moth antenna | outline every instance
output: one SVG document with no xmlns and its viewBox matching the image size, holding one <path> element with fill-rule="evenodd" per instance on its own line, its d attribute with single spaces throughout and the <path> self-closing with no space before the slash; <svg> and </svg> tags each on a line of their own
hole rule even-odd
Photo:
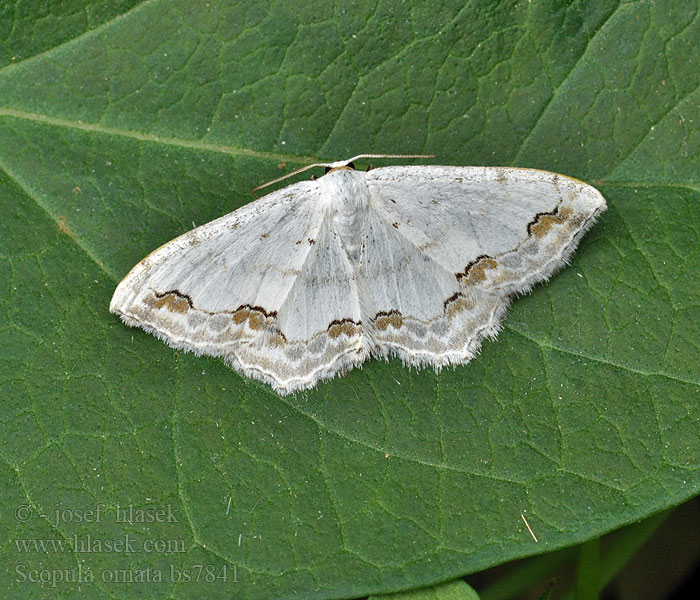
<svg viewBox="0 0 700 600">
<path fill-rule="evenodd" d="M 259 190 L 284 180 L 307 170 L 317 167 L 328 166 L 328 163 L 314 163 L 300 168 L 293 171 L 282 176 L 267 182 L 253 189 L 252 193 L 255 198 L 255 192 Z"/>
<path fill-rule="evenodd" d="M 269 186 L 279 182 L 315 167 L 332 167 L 332 163 L 314 163 L 295 170 L 282 176 L 267 182 L 255 188 L 251 191 L 253 197 L 257 199 L 255 192 Z M 347 164 L 354 162 L 355 160 L 367 158 L 397 158 L 401 159 L 416 158 L 434 158 L 436 155 L 410 154 L 360 154 L 344 162 Z"/>
<path fill-rule="evenodd" d="M 397 158 L 401 159 L 416 158 L 433 158 L 436 156 L 433 154 L 428 155 L 426 154 L 360 154 L 348 160 L 347 162 L 351 162 L 359 159 L 370 158 Z"/>
</svg>

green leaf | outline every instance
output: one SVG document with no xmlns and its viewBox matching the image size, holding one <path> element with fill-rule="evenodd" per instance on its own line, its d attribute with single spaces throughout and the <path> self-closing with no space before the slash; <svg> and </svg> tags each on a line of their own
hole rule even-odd
<svg viewBox="0 0 700 600">
<path fill-rule="evenodd" d="M 13 597 L 102 598 L 343 598 L 424 587 L 519 557 L 573 545 L 682 502 L 700 489 L 700 305 L 699 62 L 700 12 L 696 3 L 606 2 L 419 2 L 287 3 L 156 0 L 149 2 L 63 2 L 40 8 L 18 0 L 0 8 L 0 420 L 0 587 Z M 175 352 L 150 334 L 125 327 L 107 309 L 116 282 L 141 258 L 168 239 L 251 201 L 250 189 L 312 159 L 334 160 L 365 152 L 436 153 L 440 163 L 531 166 L 558 171 L 598 186 L 610 208 L 585 238 L 570 266 L 514 304 L 502 332 L 468 365 L 436 374 L 375 360 L 306 394 L 283 398 L 228 369 L 221 361 Z M 23 547 L 22 540 L 60 545 Z"/>
<path fill-rule="evenodd" d="M 463 581 L 458 580 L 447 583 L 428 588 L 379 596 L 373 596 L 368 600 L 479 600 L 478 594 L 468 585 Z"/>
</svg>

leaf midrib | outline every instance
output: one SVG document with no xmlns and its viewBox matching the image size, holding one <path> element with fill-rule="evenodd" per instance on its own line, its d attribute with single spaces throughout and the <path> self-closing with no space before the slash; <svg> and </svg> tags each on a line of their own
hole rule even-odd
<svg viewBox="0 0 700 600">
<path fill-rule="evenodd" d="M 4 107 L 0 107 L 0 117 L 6 116 L 64 128 L 73 129 L 89 133 L 97 133 L 176 147 L 191 149 L 234 156 L 241 156 L 258 158 L 271 161 L 305 163 L 322 162 L 322 158 L 253 150 L 231 145 L 215 144 L 204 142 L 200 140 L 190 140 L 147 133 L 66 119 Z"/>
</svg>

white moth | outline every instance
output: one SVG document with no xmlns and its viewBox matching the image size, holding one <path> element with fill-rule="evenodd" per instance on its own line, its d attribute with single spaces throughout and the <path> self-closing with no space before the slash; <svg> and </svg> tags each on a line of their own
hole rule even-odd
<svg viewBox="0 0 700 600">
<path fill-rule="evenodd" d="M 410 365 L 446 366 L 466 363 L 474 357 L 486 335 L 494 337 L 512 295 L 525 292 L 564 265 L 583 234 L 606 207 L 604 197 L 592 187 L 576 179 L 535 169 L 437 166 L 389 166 L 360 173 L 350 163 L 360 157 L 328 164 L 328 173 L 314 181 L 299 182 L 269 194 L 233 212 L 193 230 L 160 247 L 135 266 L 116 289 L 109 309 L 129 325 L 142 327 L 176 348 L 223 358 L 237 371 L 265 382 L 282 394 L 313 387 L 317 382 L 345 372 L 371 357 L 397 356 Z"/>
</svg>

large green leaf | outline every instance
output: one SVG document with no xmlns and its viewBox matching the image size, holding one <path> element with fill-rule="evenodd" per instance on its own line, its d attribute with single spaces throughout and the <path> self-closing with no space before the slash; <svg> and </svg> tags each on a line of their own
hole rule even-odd
<svg viewBox="0 0 700 600">
<path fill-rule="evenodd" d="M 105 598 L 336 598 L 422 587 L 511 559 L 577 543 L 680 502 L 698 492 L 700 368 L 700 167 L 699 14 L 697 3 L 609 2 L 402 2 L 390 1 L 269 3 L 177 0 L 142 2 L 62 2 L 49 6 L 17 0 L 0 8 L 0 354 L 0 586 L 10 597 Z M 250 189 L 312 158 L 331 160 L 363 152 L 435 152 L 439 163 L 530 166 L 555 170 L 596 184 L 610 207 L 581 245 L 570 267 L 514 304 L 503 331 L 471 364 L 437 374 L 376 361 L 304 394 L 284 398 L 228 369 L 221 361 L 175 352 L 151 335 L 125 327 L 107 309 L 116 282 L 145 254 L 174 236 L 250 201 Z M 127 508 L 172 511 L 167 522 L 117 519 Z M 68 548 L 24 547 L 19 540 L 58 540 Z M 137 553 L 103 545 L 128 536 Z M 74 553 L 74 539 L 103 543 Z M 31 578 L 84 579 L 38 583 Z"/>
</svg>

